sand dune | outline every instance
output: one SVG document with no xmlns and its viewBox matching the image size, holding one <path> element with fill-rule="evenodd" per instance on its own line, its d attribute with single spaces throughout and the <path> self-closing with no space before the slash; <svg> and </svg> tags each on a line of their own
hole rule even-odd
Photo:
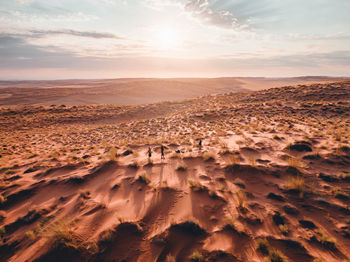
<svg viewBox="0 0 350 262">
<path fill-rule="evenodd" d="M 31 106 L 1 107 L 0 112 L 0 175 L 0 256 L 2 261 L 265 261 L 345 261 L 350 260 L 350 178 L 350 148 L 349 144 L 350 104 L 350 81 L 277 88 L 259 91 L 210 95 L 186 100 L 129 106 L 106 105 L 56 106 Z M 165 160 L 161 160 L 160 145 L 165 145 Z M 146 156 L 149 146 L 152 152 L 151 160 Z M 199 138 L 203 140 L 203 148 L 198 147 Z M 133 94 L 140 92 L 137 87 Z"/>
</svg>

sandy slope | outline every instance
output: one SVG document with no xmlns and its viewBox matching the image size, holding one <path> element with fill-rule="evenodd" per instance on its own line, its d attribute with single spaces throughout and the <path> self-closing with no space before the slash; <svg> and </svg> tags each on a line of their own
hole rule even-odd
<svg viewBox="0 0 350 262">
<path fill-rule="evenodd" d="M 328 84 L 279 88 L 249 93 L 214 95 L 184 101 L 133 106 L 34 106 L 2 108 L 0 112 L 1 177 L 0 188 L 0 257 L 5 261 L 188 261 L 258 261 L 278 256 L 286 261 L 347 261 L 350 257 L 350 149 L 349 144 L 350 106 L 350 81 Z M 162 161 L 160 155 L 160 144 L 165 145 L 166 159 Z M 149 145 L 152 149 L 151 163 L 146 157 Z M 198 148 L 199 138 L 203 139 L 203 149 Z"/>
</svg>

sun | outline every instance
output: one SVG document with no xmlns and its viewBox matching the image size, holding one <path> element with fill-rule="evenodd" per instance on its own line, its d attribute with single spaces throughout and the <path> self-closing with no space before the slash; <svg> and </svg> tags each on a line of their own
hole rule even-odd
<svg viewBox="0 0 350 262">
<path fill-rule="evenodd" d="M 181 46 L 182 42 L 181 36 L 180 36 L 179 32 L 178 32 L 172 28 L 168 27 L 163 27 L 165 28 L 159 28 L 156 33 L 156 38 L 157 46 L 158 46 L 163 49 L 173 49 Z"/>
</svg>

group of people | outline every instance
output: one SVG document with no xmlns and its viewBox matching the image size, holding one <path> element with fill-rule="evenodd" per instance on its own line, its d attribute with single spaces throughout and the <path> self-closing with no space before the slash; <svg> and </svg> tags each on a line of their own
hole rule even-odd
<svg viewBox="0 0 350 262">
<path fill-rule="evenodd" d="M 161 145 L 161 160 L 165 160 L 164 147 L 165 146 Z M 149 146 L 148 151 L 148 157 L 151 158 L 152 154 L 151 148 Z"/>
<path fill-rule="evenodd" d="M 165 156 L 164 149 L 165 149 L 163 145 L 162 144 L 160 148 L 161 152 L 161 160 L 165 160 Z M 150 146 L 148 149 L 148 154 L 149 160 L 152 156 L 152 151 Z M 200 139 L 198 145 L 200 151 L 202 148 L 202 140 Z"/>
</svg>

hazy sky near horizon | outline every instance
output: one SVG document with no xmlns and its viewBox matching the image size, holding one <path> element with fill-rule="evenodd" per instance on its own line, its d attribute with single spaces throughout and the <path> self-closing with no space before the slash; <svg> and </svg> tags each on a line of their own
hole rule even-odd
<svg viewBox="0 0 350 262">
<path fill-rule="evenodd" d="M 312 75 L 350 76 L 350 0 L 171 0 L 0 0 L 0 79 L 108 78 L 129 77 L 169 77 L 262 76 L 287 76 Z"/>
</svg>

